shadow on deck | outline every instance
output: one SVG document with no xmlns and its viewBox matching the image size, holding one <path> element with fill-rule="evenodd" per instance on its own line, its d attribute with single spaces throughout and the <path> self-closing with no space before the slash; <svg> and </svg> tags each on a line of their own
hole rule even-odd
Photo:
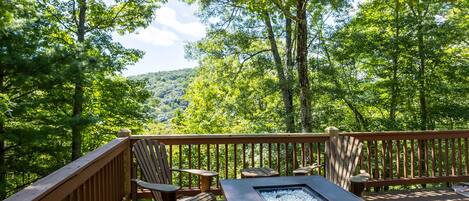
<svg viewBox="0 0 469 201">
<path fill-rule="evenodd" d="M 452 189 L 448 188 L 449 189 L 441 189 L 421 190 L 423 189 L 404 191 L 393 191 L 374 193 L 369 193 L 364 195 L 362 199 L 369 201 L 398 201 L 396 200 L 403 201 L 456 201 L 469 200 L 469 198 L 463 196 L 456 193 Z"/>
</svg>

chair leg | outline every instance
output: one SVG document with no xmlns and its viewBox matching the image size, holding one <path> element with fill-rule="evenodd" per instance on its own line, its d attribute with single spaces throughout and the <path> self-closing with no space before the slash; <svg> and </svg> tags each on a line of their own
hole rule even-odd
<svg viewBox="0 0 469 201">
<path fill-rule="evenodd" d="M 365 186 L 363 182 L 353 182 L 352 180 L 350 187 L 350 192 L 351 192 L 357 196 L 359 197 L 363 196 L 362 195 L 363 190 L 364 192 Z"/>
<path fill-rule="evenodd" d="M 208 192 L 210 189 L 211 184 L 212 180 L 212 177 L 202 176 L 201 177 L 201 183 L 200 188 L 201 192 Z"/>
<path fill-rule="evenodd" d="M 177 201 L 176 196 L 176 192 L 171 192 L 165 193 L 161 192 L 161 194 L 163 201 Z"/>
</svg>

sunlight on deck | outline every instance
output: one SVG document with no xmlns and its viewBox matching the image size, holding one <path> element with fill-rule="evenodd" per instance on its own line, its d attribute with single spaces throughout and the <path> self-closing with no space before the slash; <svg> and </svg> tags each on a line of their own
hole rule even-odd
<svg viewBox="0 0 469 201">
<path fill-rule="evenodd" d="M 363 198 L 368 201 L 395 201 L 393 200 L 405 201 L 409 200 L 416 201 L 450 201 L 448 200 L 454 201 L 469 200 L 469 198 L 464 197 L 456 193 L 451 189 L 447 189 L 429 190 L 423 190 L 401 191 L 396 191 L 394 192 L 390 191 L 388 192 L 370 193 L 364 195 Z"/>
</svg>

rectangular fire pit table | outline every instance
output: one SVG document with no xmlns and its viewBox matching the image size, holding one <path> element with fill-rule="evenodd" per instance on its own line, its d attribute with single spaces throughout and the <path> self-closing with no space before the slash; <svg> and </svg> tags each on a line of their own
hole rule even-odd
<svg viewBox="0 0 469 201">
<path fill-rule="evenodd" d="M 224 180 L 220 181 L 223 193 L 227 201 L 257 201 L 282 200 L 283 196 L 288 196 L 283 199 L 292 199 L 290 194 L 294 194 L 296 196 L 311 196 L 306 199 L 300 198 L 299 200 L 335 201 L 357 201 L 362 199 L 334 184 L 328 181 L 323 176 L 289 176 L 287 177 L 270 177 L 262 178 L 236 179 Z"/>
</svg>

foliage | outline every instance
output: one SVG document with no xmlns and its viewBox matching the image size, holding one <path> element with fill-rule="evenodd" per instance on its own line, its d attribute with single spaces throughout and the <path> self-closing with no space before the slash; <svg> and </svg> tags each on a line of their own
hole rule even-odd
<svg viewBox="0 0 469 201">
<path fill-rule="evenodd" d="M 123 127 L 138 131 L 142 129 L 147 116 L 144 103 L 150 94 L 144 87 L 144 83 L 123 78 L 119 73 L 128 65 L 134 63 L 144 54 L 140 51 L 125 48 L 118 43 L 113 42 L 109 31 L 115 30 L 121 33 L 129 32 L 148 24 L 157 5 L 152 1 L 142 5 L 140 1 L 120 1 L 116 4 L 108 6 L 101 1 L 88 1 L 87 8 L 94 13 L 88 15 L 89 22 L 85 23 L 88 33 L 83 41 L 74 41 L 79 31 L 75 20 L 79 17 L 70 3 L 65 1 L 44 1 L 13 0 L 0 2 L 0 159 L 0 198 L 2 199 L 33 181 L 61 167 L 71 160 L 72 126 L 77 124 L 82 130 L 80 148 L 86 151 L 92 150 L 114 138 L 116 131 Z M 75 108 L 78 96 L 75 92 L 76 83 L 80 83 L 83 93 L 81 97 L 83 108 L 79 117 L 73 115 L 71 111 Z M 107 19 L 111 15 L 116 19 Z M 128 20 L 131 14 L 132 21 Z"/>
<path fill-rule="evenodd" d="M 372 0 L 361 3 L 357 12 L 353 14 L 344 1 L 329 5 L 309 3 L 308 14 L 309 61 L 312 99 L 313 130 L 320 131 L 331 124 L 344 130 L 356 131 L 389 130 L 443 129 L 468 128 L 468 96 L 467 29 L 468 23 L 463 16 L 468 7 L 467 2 L 439 2 L 389 1 Z M 257 2 L 235 4 L 215 1 L 196 1 L 201 7 L 200 14 L 210 26 L 209 34 L 202 40 L 188 46 L 188 55 L 202 62 L 196 78 L 189 86 L 186 97 L 189 102 L 188 108 L 173 120 L 177 123 L 176 129 L 182 132 L 210 133 L 229 132 L 282 132 L 286 126 L 277 119 L 282 116 L 280 89 L 274 83 L 279 82 L 273 77 L 277 72 L 273 71 L 273 61 L 268 52 L 253 54 L 269 48 L 265 45 L 268 41 L 266 26 L 262 26 L 262 18 L 259 12 L 268 7 L 275 33 L 279 38 L 285 35 L 285 18 L 294 18 L 284 9 L 295 11 L 283 1 L 273 1 L 274 6 L 266 2 L 262 6 Z M 299 78 L 294 73 L 293 86 L 295 93 L 295 110 L 299 111 L 298 86 L 294 81 Z M 285 43 L 277 38 L 279 49 L 285 49 Z M 219 20 L 211 23 L 209 19 L 216 16 Z M 282 59 L 287 56 L 285 51 L 280 51 Z M 300 118 L 299 112 L 294 112 L 296 120 Z"/>
<path fill-rule="evenodd" d="M 151 73 L 134 76 L 130 76 L 129 79 L 134 80 L 146 81 L 146 88 L 152 93 L 152 97 L 146 104 L 150 110 L 150 118 L 156 122 L 169 123 L 169 120 L 173 118 L 175 110 L 184 110 L 187 106 L 187 101 L 183 100 L 182 97 L 185 93 L 187 86 L 192 80 L 196 70 L 188 68 L 188 69 Z"/>
</svg>

